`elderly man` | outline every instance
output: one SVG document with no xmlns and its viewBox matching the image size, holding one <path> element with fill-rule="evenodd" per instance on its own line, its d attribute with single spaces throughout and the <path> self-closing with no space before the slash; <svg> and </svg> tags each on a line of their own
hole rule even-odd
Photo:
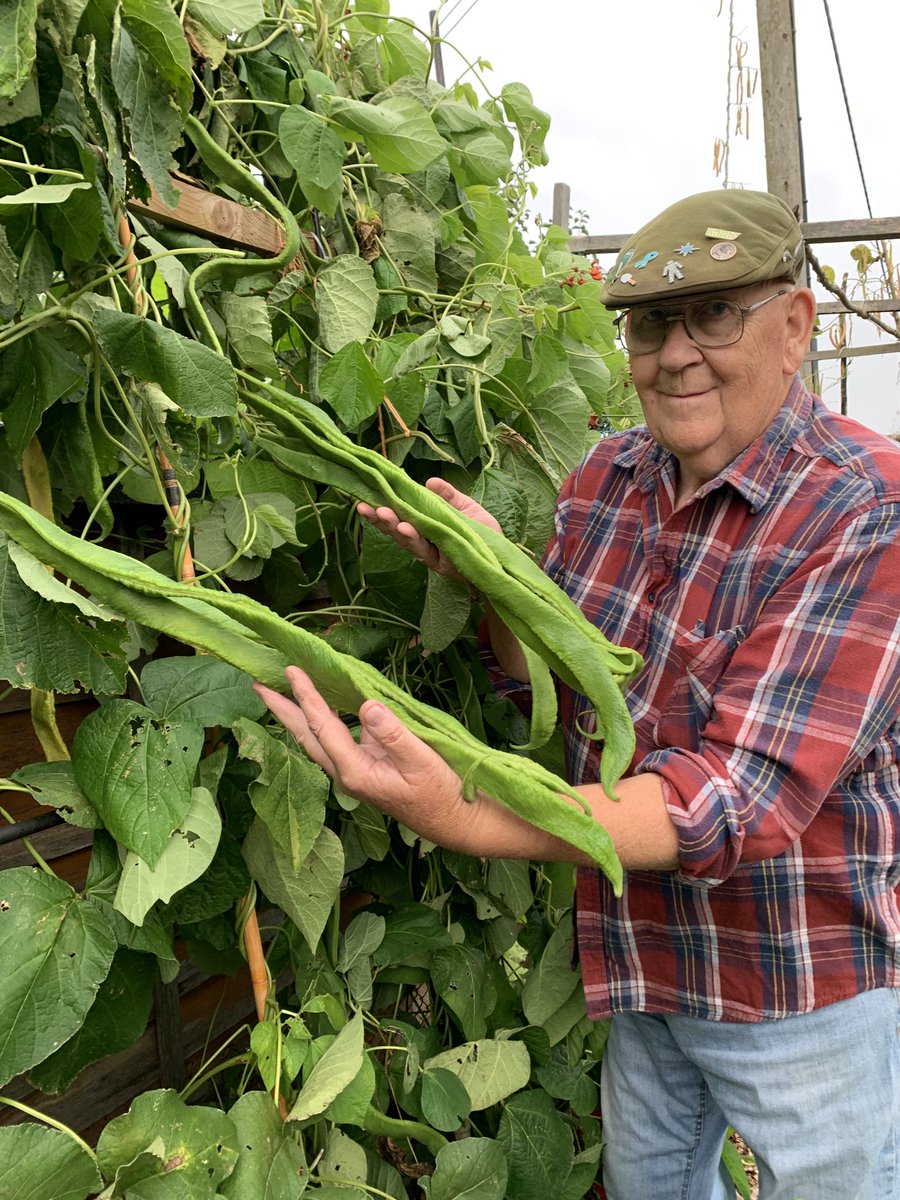
<svg viewBox="0 0 900 1200">
<path fill-rule="evenodd" d="M 621 899 L 575 850 L 530 827 L 484 794 L 465 804 L 457 776 L 377 702 L 363 705 L 359 746 L 298 671 L 291 674 L 296 703 L 266 692 L 271 708 L 344 789 L 380 806 L 431 840 L 472 854 L 580 861 L 577 901 L 578 947 L 590 1015 L 614 1017 L 602 1073 L 604 1180 L 610 1200 L 705 1200 L 725 1194 L 716 1168 L 727 1125 L 735 1125 L 756 1152 L 762 1200 L 885 1200 L 900 1197 L 900 864 L 900 654 L 900 451 L 887 440 L 828 410 L 806 390 L 798 374 L 816 317 L 813 294 L 797 282 L 804 262 L 801 232 L 788 206 L 766 192 L 716 191 L 684 199 L 650 221 L 627 243 L 603 288 L 606 305 L 624 310 L 622 333 L 647 425 L 598 442 L 564 485 L 544 568 L 609 638 L 640 650 L 647 665 L 626 695 L 637 733 L 637 755 L 614 803 L 598 785 L 598 750 L 576 720 L 584 702 L 560 685 L 568 772 L 613 838 L 627 874 Z M 509 632 L 489 616 L 498 684 L 508 692 L 525 686 L 525 665 Z M 361 513 L 434 569 L 448 570 L 434 548 L 386 508 Z M 492 518 L 448 485 L 433 480 L 433 490 L 480 520 Z"/>
</svg>

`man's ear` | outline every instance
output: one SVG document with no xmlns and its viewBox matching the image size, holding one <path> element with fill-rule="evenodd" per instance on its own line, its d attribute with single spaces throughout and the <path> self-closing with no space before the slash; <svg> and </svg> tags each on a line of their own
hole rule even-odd
<svg viewBox="0 0 900 1200">
<path fill-rule="evenodd" d="M 816 318 L 816 299 L 811 289 L 804 287 L 798 287 L 789 294 L 790 305 L 787 317 L 786 334 L 784 346 L 784 369 L 786 375 L 792 376 L 799 370 L 810 343 Z"/>
</svg>

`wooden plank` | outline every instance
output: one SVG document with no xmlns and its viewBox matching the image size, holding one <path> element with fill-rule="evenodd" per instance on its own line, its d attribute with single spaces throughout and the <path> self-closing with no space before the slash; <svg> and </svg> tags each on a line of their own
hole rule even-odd
<svg viewBox="0 0 900 1200">
<path fill-rule="evenodd" d="M 900 238 L 900 216 L 870 219 L 852 219 L 824 222 L 800 222 L 804 237 L 810 244 L 855 241 L 887 240 L 893 238 Z M 603 253 L 616 254 L 632 234 L 600 235 L 577 236 L 570 238 L 569 247 L 574 254 L 585 255 Z"/>
<path fill-rule="evenodd" d="M 757 0 L 757 20 L 759 43 L 760 78 L 763 106 L 764 134 L 768 190 L 784 199 L 799 216 L 805 217 L 806 211 L 795 54 L 792 0 Z"/>
<path fill-rule="evenodd" d="M 151 195 L 148 204 L 133 196 L 127 203 L 128 209 L 139 215 L 148 216 L 165 225 L 194 232 L 231 248 L 241 249 L 264 255 L 275 256 L 283 249 L 284 234 L 281 226 L 264 211 L 213 194 L 180 178 L 173 181 L 180 192 L 178 203 L 174 210 L 166 206 L 156 190 L 151 188 Z"/>
<path fill-rule="evenodd" d="M 879 345 L 871 345 L 855 347 L 843 347 L 839 350 L 817 351 L 809 352 L 805 357 L 805 361 L 813 361 L 830 360 L 861 357 L 894 353 L 900 352 L 900 341 L 889 341 Z"/>
<path fill-rule="evenodd" d="M 855 307 L 865 312 L 878 313 L 900 312 L 900 300 L 877 299 L 879 300 L 853 301 Z M 820 315 L 834 315 L 850 311 L 840 301 L 817 303 L 817 310 Z"/>
</svg>

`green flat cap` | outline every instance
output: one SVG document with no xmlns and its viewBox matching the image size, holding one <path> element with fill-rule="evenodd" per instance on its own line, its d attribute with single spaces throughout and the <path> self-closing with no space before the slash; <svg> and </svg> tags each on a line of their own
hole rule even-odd
<svg viewBox="0 0 900 1200">
<path fill-rule="evenodd" d="M 804 264 L 803 236 L 796 218 L 786 202 L 771 193 L 739 189 L 719 189 L 683 198 L 652 219 L 627 241 L 603 284 L 601 299 L 608 308 L 624 308 L 670 298 L 740 287 L 776 278 L 798 278 Z"/>
</svg>

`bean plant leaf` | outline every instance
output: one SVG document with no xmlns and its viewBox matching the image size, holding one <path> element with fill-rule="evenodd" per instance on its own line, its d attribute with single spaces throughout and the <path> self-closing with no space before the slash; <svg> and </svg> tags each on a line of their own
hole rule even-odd
<svg viewBox="0 0 900 1200">
<path fill-rule="evenodd" d="M 0 196 L 0 215 L 10 216 L 36 205 L 58 205 L 64 203 L 75 193 L 85 190 L 91 190 L 92 185 L 87 181 L 77 181 L 61 184 L 36 184 L 16 193 Z"/>
<path fill-rule="evenodd" d="M 505 1200 L 508 1174 L 506 1157 L 500 1144 L 492 1139 L 471 1137 L 457 1142 L 451 1142 L 439 1151 L 435 1161 L 435 1168 L 427 1190 L 428 1200 Z"/>
<path fill-rule="evenodd" d="M 102 827 L 102 822 L 98 814 L 75 781 L 74 770 L 71 761 L 37 762 L 22 767 L 12 773 L 12 779 L 28 788 L 37 803 L 54 807 L 67 822 L 82 828 L 94 829 Z"/>
<path fill-rule="evenodd" d="M 30 1081 L 44 1093 L 55 1094 L 66 1088 L 86 1066 L 108 1055 L 117 1053 L 130 1047 L 144 1031 L 150 1014 L 154 984 L 158 978 L 156 960 L 152 955 L 142 954 L 120 947 L 116 952 L 108 975 L 101 985 L 81 1027 L 67 1042 L 30 1072 Z"/>
<path fill-rule="evenodd" d="M 425 603 L 421 619 L 421 631 L 423 648 L 428 651 L 437 652 L 445 649 L 461 634 L 467 623 L 472 605 L 467 586 L 461 581 L 452 579 L 430 572 L 427 579 Z"/>
<path fill-rule="evenodd" d="M 431 965 L 433 985 L 447 1007 L 456 1015 L 466 1039 L 475 1040 L 485 1035 L 488 1019 L 496 1003 L 497 994 L 487 970 L 485 955 L 475 947 L 456 945 L 435 952 Z"/>
<path fill-rule="evenodd" d="M 388 254 L 406 286 L 423 292 L 434 292 L 437 287 L 434 229 L 426 214 L 402 195 L 391 193 L 385 197 L 383 208 L 384 233 L 383 240 Z"/>
<path fill-rule="evenodd" d="M 127 1113 L 115 1118 L 106 1125 L 97 1144 L 97 1155 L 105 1176 L 117 1181 L 116 1192 L 154 1200 L 166 1200 L 171 1195 L 188 1195 L 194 1200 L 211 1200 L 219 1183 L 231 1173 L 238 1157 L 236 1129 L 229 1117 L 218 1109 L 196 1105 L 188 1107 L 172 1089 L 147 1091 L 136 1098 Z"/>
<path fill-rule="evenodd" d="M 434 1067 L 423 1073 L 421 1099 L 422 1111 L 426 1120 L 437 1129 L 447 1132 L 453 1132 L 460 1127 L 471 1111 L 471 1102 L 467 1091 L 458 1075 L 442 1067 Z"/>
<path fill-rule="evenodd" d="M 385 387 L 383 380 L 358 341 L 352 341 L 341 348 L 322 370 L 318 378 L 318 390 L 347 428 L 353 430 L 375 413 L 384 399 Z"/>
<path fill-rule="evenodd" d="M 219 1186 L 219 1193 L 230 1200 L 243 1200 L 251 1197 L 255 1200 L 283 1200 L 288 1196 L 300 1194 L 307 1171 L 306 1158 L 302 1144 L 296 1139 L 293 1130 L 284 1123 L 270 1095 L 260 1091 L 244 1092 L 227 1114 L 236 1128 L 240 1154 L 234 1170 Z"/>
<path fill-rule="evenodd" d="M 402 78 L 413 75 L 424 80 L 427 74 L 431 57 L 429 48 L 408 26 L 398 21 L 389 21 L 379 40 L 385 83 L 389 85 Z"/>
<path fill-rule="evenodd" d="M 130 700 L 114 699 L 88 715 L 80 724 L 73 741 L 72 752 L 76 780 L 117 840 L 152 867 L 158 863 L 171 833 L 178 827 L 192 803 L 191 779 L 202 749 L 203 732 L 199 724 L 174 724 L 157 718 L 149 709 Z"/>
<path fill-rule="evenodd" d="M 38 0 L 5 0 L 0 9 L 0 97 L 13 97 L 22 89 L 30 76 L 36 53 L 36 24 Z"/>
<path fill-rule="evenodd" d="M 93 902 L 82 898 L 62 879 L 26 868 L 13 868 L 0 874 L 0 962 L 4 963 L 0 978 L 0 1085 L 48 1057 L 79 1029 L 111 964 L 117 943 L 109 923 Z"/>
<path fill-rule="evenodd" d="M 0 1200 L 85 1200 L 100 1190 L 102 1181 L 96 1166 L 87 1151 L 70 1136 L 62 1131 L 33 1123 L 0 1128 Z"/>
<path fill-rule="evenodd" d="M 556 1193 L 559 1183 L 567 1178 L 573 1165 L 574 1153 L 572 1134 L 547 1094 L 539 1090 L 531 1090 L 509 1100 L 502 1113 L 497 1138 L 506 1155 L 509 1171 L 507 1195 L 511 1200 L 541 1200 Z"/>
<path fill-rule="evenodd" d="M 503 86 L 500 93 L 500 98 L 508 119 L 515 124 L 519 137 L 523 157 L 535 166 L 545 165 L 548 160 L 544 147 L 544 141 L 551 122 L 549 114 L 535 106 L 530 90 L 525 84 L 514 82 Z"/>
<path fill-rule="evenodd" d="M 265 706 L 252 690 L 250 676 L 231 665 L 207 656 L 156 658 L 147 663 L 141 673 L 141 688 L 146 705 L 154 711 L 159 718 L 176 723 L 195 723 L 207 728 L 218 725 L 229 726 L 242 718 L 256 719 L 265 712 Z"/>
<path fill-rule="evenodd" d="M 251 827 L 243 843 L 243 853 L 251 874 L 269 898 L 278 904 L 297 926 L 311 950 L 315 951 L 338 894 L 343 873 L 344 861 L 343 851 L 337 835 L 327 827 L 322 828 L 312 848 L 296 871 L 292 868 L 289 855 L 272 837 L 263 821 L 258 818 Z"/>
<path fill-rule="evenodd" d="M 360 1070 L 364 1055 L 362 1013 L 357 1013 L 338 1034 L 332 1043 L 312 1069 L 290 1111 L 288 1119 L 293 1121 L 304 1120 L 323 1112 L 351 1082 Z"/>
<path fill-rule="evenodd" d="M 69 606 L 57 604 L 44 599 L 23 582 L 12 562 L 8 547 L 0 544 L 0 676 L 20 687 L 32 687 L 69 693 L 76 691 L 79 684 L 89 691 L 112 694 L 120 691 L 124 683 L 125 661 L 120 649 L 125 630 L 120 625 L 91 622 Z"/>
<path fill-rule="evenodd" d="M 19 461 L 41 423 L 44 412 L 85 382 L 81 363 L 59 345 L 56 339 L 36 331 L 8 351 L 10 361 L 4 372 L 3 383 L 10 372 L 15 378 L 14 390 L 8 391 L 5 397 L 0 396 L 0 405 L 4 405 L 3 420 L 8 432 L 9 445 Z"/>
<path fill-rule="evenodd" d="M 244 33 L 253 28 L 263 20 L 265 15 L 262 0 L 215 0 L 214 4 L 206 0 L 188 0 L 187 10 L 210 31 L 220 37 L 225 37 L 233 33 Z"/>
<path fill-rule="evenodd" d="M 333 354 L 352 341 L 364 342 L 372 331 L 378 300 L 378 291 L 371 267 L 356 255 L 344 254 L 338 256 L 318 275 L 317 294 L 319 325 L 325 347 Z"/>
<path fill-rule="evenodd" d="M 323 827 L 326 801 L 330 785 L 326 774 L 301 751 L 274 737 L 262 727 L 246 719 L 240 719 L 233 725 L 240 756 L 260 764 L 260 773 L 249 789 L 251 803 L 291 865 L 293 872 L 298 870 L 316 842 Z"/>
<path fill-rule="evenodd" d="M 505 1099 L 526 1086 L 531 1073 L 531 1062 L 527 1047 L 520 1041 L 483 1039 L 472 1042 L 468 1042 L 430 1057 L 424 1064 L 426 1070 L 439 1067 L 447 1069 L 459 1077 L 470 1097 L 473 1111 L 479 1111 Z"/>
<path fill-rule="evenodd" d="M 234 353 L 244 367 L 266 377 L 278 378 L 278 366 L 273 349 L 272 328 L 264 296 L 245 296 L 227 292 L 221 298 L 222 312 L 225 319 L 228 338 Z"/>
<path fill-rule="evenodd" d="M 286 158 L 296 171 L 302 188 L 311 183 L 322 189 L 331 188 L 339 179 L 345 156 L 345 149 L 342 142 L 324 119 L 301 105 L 292 105 L 283 111 L 279 124 L 279 140 Z"/>
<path fill-rule="evenodd" d="M 153 867 L 132 852 L 126 855 L 114 902 L 116 909 L 136 926 L 141 926 L 148 912 L 157 901 L 168 902 L 176 892 L 187 886 L 204 873 L 212 861 L 221 835 L 221 819 L 212 796 L 206 788 L 194 787 L 192 793 L 191 804 L 180 824 L 170 835 Z"/>
<path fill-rule="evenodd" d="M 224 416 L 234 412 L 237 402 L 237 388 L 233 369 L 226 359 L 206 346 L 156 322 L 127 313 L 96 307 L 93 313 L 92 323 L 100 345 L 116 369 L 145 381 L 158 383 L 163 390 L 184 412 L 196 417 Z"/>
<path fill-rule="evenodd" d="M 525 1015 L 530 1024 L 541 1025 L 561 1008 L 579 985 L 580 973 L 571 969 L 572 939 L 572 921 L 568 919 L 562 921 L 551 936 L 537 965 L 529 972 L 523 992 L 522 1002 Z"/>
<path fill-rule="evenodd" d="M 424 107 L 410 96 L 395 95 L 376 105 L 333 95 L 324 99 L 323 106 L 328 116 L 336 122 L 344 139 L 364 141 L 374 161 L 385 171 L 403 174 L 420 170 L 446 151 L 447 146 Z"/>
</svg>

